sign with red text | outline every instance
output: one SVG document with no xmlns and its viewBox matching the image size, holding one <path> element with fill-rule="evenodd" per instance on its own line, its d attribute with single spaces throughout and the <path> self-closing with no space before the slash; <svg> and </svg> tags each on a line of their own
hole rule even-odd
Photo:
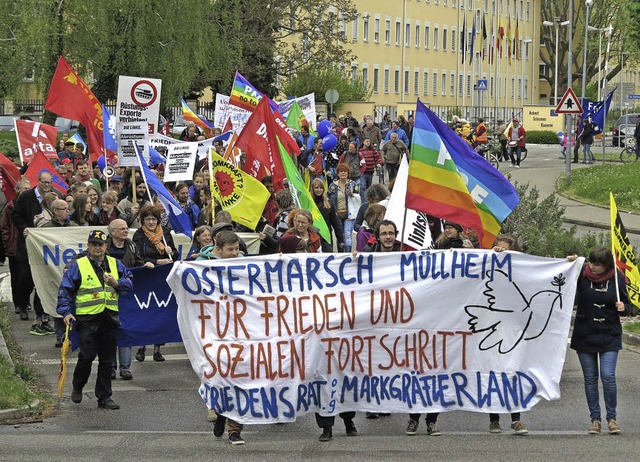
<svg viewBox="0 0 640 462">
<path fill-rule="evenodd" d="M 145 78 L 125 76 L 119 76 L 118 87 L 118 96 L 116 110 L 114 114 L 119 123 L 130 122 L 147 122 L 150 136 L 156 133 L 160 130 L 158 126 L 162 80 L 158 79 Z"/>
<path fill-rule="evenodd" d="M 502 413 L 528 410 L 541 399 L 558 399 L 577 279 L 583 260 L 571 262 L 516 253 L 481 250 L 456 250 L 363 254 L 319 254 L 273 255 L 201 262 L 177 262 L 166 280 L 177 298 L 180 333 L 193 368 L 201 381 L 200 394 L 208 407 L 241 423 L 288 422 L 309 411 L 331 416 L 343 411 L 418 413 L 459 410 Z"/>
</svg>

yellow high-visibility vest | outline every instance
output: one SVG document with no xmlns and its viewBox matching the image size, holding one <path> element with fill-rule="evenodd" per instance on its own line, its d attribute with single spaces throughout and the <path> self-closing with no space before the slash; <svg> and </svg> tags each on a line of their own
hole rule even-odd
<svg viewBox="0 0 640 462">
<path fill-rule="evenodd" d="M 107 309 L 118 312 L 118 295 L 115 289 L 99 280 L 93 267 L 87 256 L 77 260 L 81 278 L 81 284 L 76 295 L 76 315 L 87 315 L 100 313 Z M 118 273 L 116 259 L 106 255 L 109 272 L 118 280 Z"/>
</svg>

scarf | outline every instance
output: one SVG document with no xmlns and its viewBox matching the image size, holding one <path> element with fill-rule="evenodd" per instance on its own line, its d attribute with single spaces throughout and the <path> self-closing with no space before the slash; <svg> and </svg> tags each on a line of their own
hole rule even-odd
<svg viewBox="0 0 640 462">
<path fill-rule="evenodd" d="M 161 226 L 156 227 L 155 231 L 150 231 L 147 227 L 143 226 L 142 228 L 145 235 L 151 242 L 156 248 L 159 254 L 166 254 L 165 247 L 163 241 L 163 230 Z"/>
<path fill-rule="evenodd" d="M 586 265 L 583 272 L 583 276 L 590 280 L 591 282 L 598 283 L 602 283 L 614 277 L 615 268 L 613 268 L 607 272 L 600 274 L 594 274 L 591 269 L 589 265 Z"/>
</svg>

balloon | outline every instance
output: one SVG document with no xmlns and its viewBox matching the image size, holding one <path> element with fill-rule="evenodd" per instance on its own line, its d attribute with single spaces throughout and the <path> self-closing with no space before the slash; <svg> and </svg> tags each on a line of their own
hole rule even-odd
<svg viewBox="0 0 640 462">
<path fill-rule="evenodd" d="M 330 134 L 323 137 L 322 142 L 322 148 L 324 152 L 333 150 L 336 146 L 338 141 L 336 136 L 332 134 Z"/>
<path fill-rule="evenodd" d="M 97 163 L 98 167 L 101 171 L 105 168 L 106 164 L 106 160 L 104 155 L 103 155 L 98 158 Z"/>
<path fill-rule="evenodd" d="M 324 139 L 325 137 L 331 133 L 332 126 L 331 121 L 327 120 L 322 120 L 317 126 L 317 132 L 320 137 Z"/>
</svg>

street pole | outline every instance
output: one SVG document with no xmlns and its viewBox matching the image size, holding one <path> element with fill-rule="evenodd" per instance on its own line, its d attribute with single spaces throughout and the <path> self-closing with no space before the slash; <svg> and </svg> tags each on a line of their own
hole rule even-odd
<svg viewBox="0 0 640 462">
<path fill-rule="evenodd" d="M 573 79 L 572 74 L 573 58 L 572 43 L 574 14 L 573 5 L 573 1 L 569 1 L 569 28 L 568 51 L 568 58 L 567 87 L 571 88 Z M 566 116 L 568 128 L 567 133 L 568 133 L 567 144 L 569 147 L 573 146 L 573 118 L 571 113 Z M 571 170 L 571 161 L 568 155 L 566 160 L 565 169 L 566 185 L 570 186 Z"/>
<path fill-rule="evenodd" d="M 584 50 L 583 59 L 582 86 L 582 90 L 581 94 L 583 111 L 585 108 L 586 89 L 587 67 L 587 57 L 588 39 L 589 17 L 590 8 L 593 4 L 593 0 L 585 0 L 586 9 L 586 13 L 584 37 Z"/>
<path fill-rule="evenodd" d="M 554 20 L 556 36 L 555 51 L 555 61 L 554 84 L 554 104 L 557 108 L 558 102 L 558 64 L 559 42 L 559 36 L 560 18 L 555 16 Z"/>
</svg>

